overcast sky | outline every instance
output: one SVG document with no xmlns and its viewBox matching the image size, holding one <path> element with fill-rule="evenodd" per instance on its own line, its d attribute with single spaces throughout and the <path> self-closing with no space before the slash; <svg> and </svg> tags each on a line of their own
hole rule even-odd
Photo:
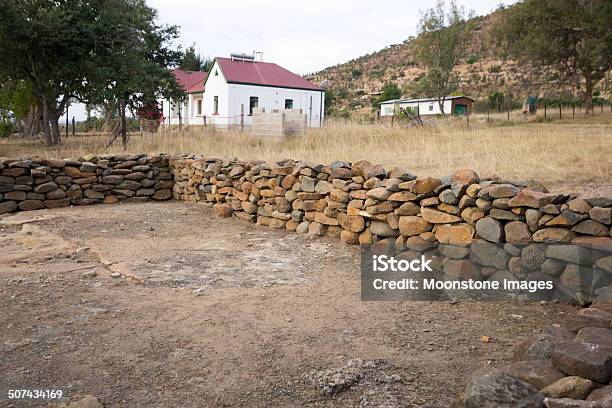
<svg viewBox="0 0 612 408">
<path fill-rule="evenodd" d="M 272 0 L 232 0 L 226 1 L 180 0 L 147 0 L 148 4 L 157 9 L 159 22 L 180 26 L 180 36 L 176 44 L 185 48 L 193 43 L 201 54 L 211 57 L 222 56 L 226 57 L 233 52 L 251 53 L 255 50 L 263 52 L 264 61 L 276 63 L 298 74 L 305 74 L 317 71 L 403 41 L 408 37 L 416 34 L 421 11 L 433 7 L 436 0 L 389 2 L 385 3 L 369 0 L 311 0 L 307 2 Z M 476 15 L 484 15 L 496 9 L 499 4 L 512 4 L 517 0 L 457 0 L 457 4 L 474 11 Z M 81 120 L 85 118 L 83 106 L 73 106 L 69 115 Z"/>
<path fill-rule="evenodd" d="M 271 0 L 241 0 L 219 1 L 185 0 L 147 0 L 147 3 L 158 10 L 160 22 L 181 26 L 180 45 L 187 46 L 194 43 L 201 53 L 210 56 L 228 56 L 232 52 L 251 52 L 255 50 L 263 52 L 264 60 L 276 63 L 299 74 L 310 73 L 401 42 L 410 36 L 416 34 L 420 11 L 433 7 L 435 0 L 381 2 L 369 0 L 311 0 L 306 2 Z M 457 4 L 480 15 L 493 11 L 501 3 L 508 4 L 516 2 L 511 0 L 457 0 Z"/>
</svg>

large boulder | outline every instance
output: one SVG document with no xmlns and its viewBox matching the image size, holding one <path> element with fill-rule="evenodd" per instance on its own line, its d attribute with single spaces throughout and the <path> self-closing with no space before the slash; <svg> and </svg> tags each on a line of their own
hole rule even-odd
<svg viewBox="0 0 612 408">
<path fill-rule="evenodd" d="M 546 398 L 543 405 L 547 408 L 604 408 L 608 407 L 604 405 L 603 407 L 594 402 L 592 402 L 581 400 L 577 400 L 569 398 Z"/>
<path fill-rule="evenodd" d="M 363 217 L 358 215 L 352 216 L 348 215 L 344 213 L 339 213 L 337 217 L 338 223 L 339 221 L 340 226 L 346 230 L 357 233 L 362 231 L 365 227 L 365 221 Z"/>
<path fill-rule="evenodd" d="M 399 235 L 399 231 L 391 228 L 387 222 L 372 221 L 370 226 L 370 230 L 372 234 L 383 237 L 395 237 Z"/>
<path fill-rule="evenodd" d="M 561 344 L 556 347 L 552 354 L 552 359 L 554 366 L 569 375 L 585 378 L 602 383 L 608 383 L 612 376 L 612 348 L 596 344 L 575 342 Z"/>
<path fill-rule="evenodd" d="M 485 369 L 475 372 L 471 377 L 464 394 L 464 404 L 466 408 L 541 408 L 543 404 L 544 396 L 534 387 L 526 382 L 500 370 L 492 369 Z"/>
<path fill-rule="evenodd" d="M 406 237 L 422 234 L 420 233 L 431 231 L 433 227 L 433 225 L 422 218 L 417 216 L 403 216 L 399 218 L 399 229 L 401 234 Z"/>
<path fill-rule="evenodd" d="M 439 224 L 454 223 L 463 221 L 461 217 L 443 212 L 438 210 L 426 207 L 421 207 L 421 217 L 426 221 L 433 224 Z"/>
<path fill-rule="evenodd" d="M 476 223 L 476 232 L 478 236 L 490 242 L 498 243 L 503 241 L 504 233 L 503 224 L 499 221 L 490 217 L 480 218 Z"/>
<path fill-rule="evenodd" d="M 508 204 L 511 207 L 528 207 L 538 209 L 546 205 L 554 203 L 562 197 L 558 194 L 555 194 L 539 192 L 527 189 L 524 189 L 521 191 L 509 201 Z"/>
<path fill-rule="evenodd" d="M 594 382 L 590 380 L 576 376 L 567 376 L 569 377 L 564 377 L 545 387 L 541 391 L 546 397 L 555 398 L 564 398 L 585 399 L 596 386 Z"/>
<path fill-rule="evenodd" d="M 559 380 L 565 376 L 562 372 L 555 368 L 549 360 L 534 360 L 530 361 L 522 361 L 514 363 L 508 368 L 509 373 L 518 378 L 532 385 L 537 389 L 541 389 Z"/>
<path fill-rule="evenodd" d="M 593 402 L 597 403 L 600 407 L 612 407 L 612 385 L 608 385 L 602 387 L 595 390 L 587 397 L 587 401 Z"/>
<path fill-rule="evenodd" d="M 477 240 L 471 243 L 470 251 L 471 249 L 470 258 L 471 260 L 483 266 L 491 266 L 496 268 L 499 270 L 506 269 L 511 255 L 500 246 L 483 240 Z"/>
</svg>

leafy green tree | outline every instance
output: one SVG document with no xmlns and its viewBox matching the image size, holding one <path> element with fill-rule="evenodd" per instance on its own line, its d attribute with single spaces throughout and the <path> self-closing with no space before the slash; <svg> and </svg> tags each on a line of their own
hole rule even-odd
<svg viewBox="0 0 612 408">
<path fill-rule="evenodd" d="M 179 66 L 180 69 L 190 71 L 208 71 L 212 64 L 212 59 L 206 58 L 200 54 L 196 52 L 195 48 L 195 44 L 191 44 L 182 54 Z"/>
<path fill-rule="evenodd" d="M 330 89 L 326 89 L 325 92 L 324 100 L 325 114 L 327 116 L 331 114 L 335 111 L 336 107 L 336 103 L 337 97 L 334 91 Z"/>
<path fill-rule="evenodd" d="M 17 131 L 24 136 L 28 136 L 35 135 L 40 128 L 39 111 L 31 86 L 27 81 L 6 81 L 0 85 L 0 121 L 2 124 L 3 131 L 0 131 L 1 135 L 5 136 L 10 133 Z"/>
<path fill-rule="evenodd" d="M 555 66 L 566 80 L 574 84 L 584 100 L 588 112 L 592 111 L 594 88 L 612 67 L 612 3 L 608 0 L 526 0 L 507 9 L 495 30 L 495 34 L 500 44 L 510 56 L 538 65 Z"/>
<path fill-rule="evenodd" d="M 379 110 L 379 104 L 386 101 L 397 99 L 401 98 L 402 94 L 402 90 L 394 83 L 388 83 L 383 86 L 382 93 L 376 98 L 372 99 L 371 103 L 374 110 Z"/>
<path fill-rule="evenodd" d="M 176 27 L 160 26 L 155 23 L 156 12 L 142 0 L 22 0 L 18 1 L 0 1 L 0 81 L 25 81 L 30 84 L 37 104 L 42 112 L 42 126 L 46 145 L 61 143 L 58 119 L 72 99 L 94 105 L 113 99 L 123 99 L 134 105 L 157 98 L 161 95 L 178 92 L 175 79 L 166 68 L 177 63 L 180 55 L 168 47 L 168 43 L 178 35 Z"/>
<path fill-rule="evenodd" d="M 502 108 L 504 101 L 505 96 L 503 92 L 499 91 L 495 91 L 488 96 L 488 107 L 490 108 L 497 109 L 499 113 L 500 112 L 502 111 Z"/>
<path fill-rule="evenodd" d="M 442 0 L 438 0 L 435 7 L 427 11 L 422 15 L 419 28 L 419 35 L 415 41 L 415 53 L 417 60 L 427 68 L 427 72 L 419 81 L 416 87 L 424 96 L 433 97 L 437 100 L 441 111 L 444 116 L 444 102 L 449 94 L 458 88 L 458 75 L 452 71 L 460 60 L 466 56 L 472 25 L 468 20 L 471 15 L 466 15 L 464 9 L 457 6 L 455 2 L 451 0 L 449 10 L 445 11 L 445 4 Z"/>
<path fill-rule="evenodd" d="M 397 99 L 401 98 L 401 89 L 394 83 L 388 83 L 383 86 L 382 93 L 379 98 L 379 103 L 384 102 L 390 100 Z"/>
</svg>

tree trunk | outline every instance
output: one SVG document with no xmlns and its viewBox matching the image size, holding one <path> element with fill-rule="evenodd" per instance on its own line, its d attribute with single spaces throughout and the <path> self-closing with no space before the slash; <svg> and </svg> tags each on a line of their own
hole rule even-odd
<svg viewBox="0 0 612 408">
<path fill-rule="evenodd" d="M 102 131 L 105 132 L 112 132 L 113 130 L 113 126 L 112 122 L 113 116 L 115 109 L 115 104 L 111 102 L 109 102 L 105 107 L 103 128 Z"/>
<path fill-rule="evenodd" d="M 34 104 L 28 110 L 26 117 L 24 118 L 20 127 L 20 130 L 22 137 L 32 137 L 36 136 L 40 133 L 41 129 L 41 112 L 39 106 Z"/>
<path fill-rule="evenodd" d="M 438 99 L 438 103 L 439 105 L 440 111 L 445 118 L 446 114 L 444 111 L 444 106 L 445 98 L 441 98 L 443 99 Z"/>
<path fill-rule="evenodd" d="M 47 104 L 46 98 L 42 98 L 42 125 L 45 144 L 50 147 L 53 143 L 53 139 L 51 131 L 49 124 L 49 110 Z"/>
<path fill-rule="evenodd" d="M 61 142 L 61 135 L 59 123 L 59 117 L 60 115 L 55 112 L 50 112 L 49 117 L 49 121 L 51 129 L 51 133 L 53 144 L 60 144 Z"/>
<path fill-rule="evenodd" d="M 593 94 L 594 86 L 593 81 L 588 76 L 586 79 L 584 94 L 585 106 L 586 112 L 588 115 L 589 111 L 593 114 Z"/>
</svg>

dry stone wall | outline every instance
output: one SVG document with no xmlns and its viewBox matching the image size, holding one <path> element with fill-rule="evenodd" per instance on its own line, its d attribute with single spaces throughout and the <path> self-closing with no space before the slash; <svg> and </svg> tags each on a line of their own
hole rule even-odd
<svg viewBox="0 0 612 408">
<path fill-rule="evenodd" d="M 270 164 L 260 161 L 229 161 L 198 157 L 175 157 L 170 160 L 175 182 L 173 191 L 174 199 L 210 204 L 219 217 L 232 216 L 261 225 L 316 235 L 336 235 L 347 244 L 373 244 L 394 247 L 396 252 L 407 250 L 423 252 L 434 251 L 441 255 L 443 269 L 450 274 L 465 278 L 488 279 L 495 273 L 512 274 L 521 278 L 537 270 L 569 281 L 575 275 L 579 262 L 563 251 L 534 244 L 574 243 L 597 250 L 612 252 L 612 197 L 579 198 L 570 194 L 550 193 L 538 183 L 497 179 L 482 179 L 472 170 L 460 170 L 445 178 L 417 177 L 406 170 L 396 167 L 387 171 L 381 166 L 362 161 L 352 164 L 338 161 L 328 165 L 288 160 Z M 612 258 L 602 257 L 597 264 L 602 273 L 612 274 Z M 491 248 L 491 244 L 502 248 L 502 253 Z"/>
<path fill-rule="evenodd" d="M 161 155 L 148 155 L 143 154 L 131 155 L 92 155 L 75 160 L 33 158 L 27 159 L 16 159 L 0 158 L 0 214 L 16 211 L 22 211 L 101 203 L 115 203 L 120 201 L 139 202 L 150 200 L 166 200 L 172 197 L 173 182 L 168 157 Z"/>
</svg>

